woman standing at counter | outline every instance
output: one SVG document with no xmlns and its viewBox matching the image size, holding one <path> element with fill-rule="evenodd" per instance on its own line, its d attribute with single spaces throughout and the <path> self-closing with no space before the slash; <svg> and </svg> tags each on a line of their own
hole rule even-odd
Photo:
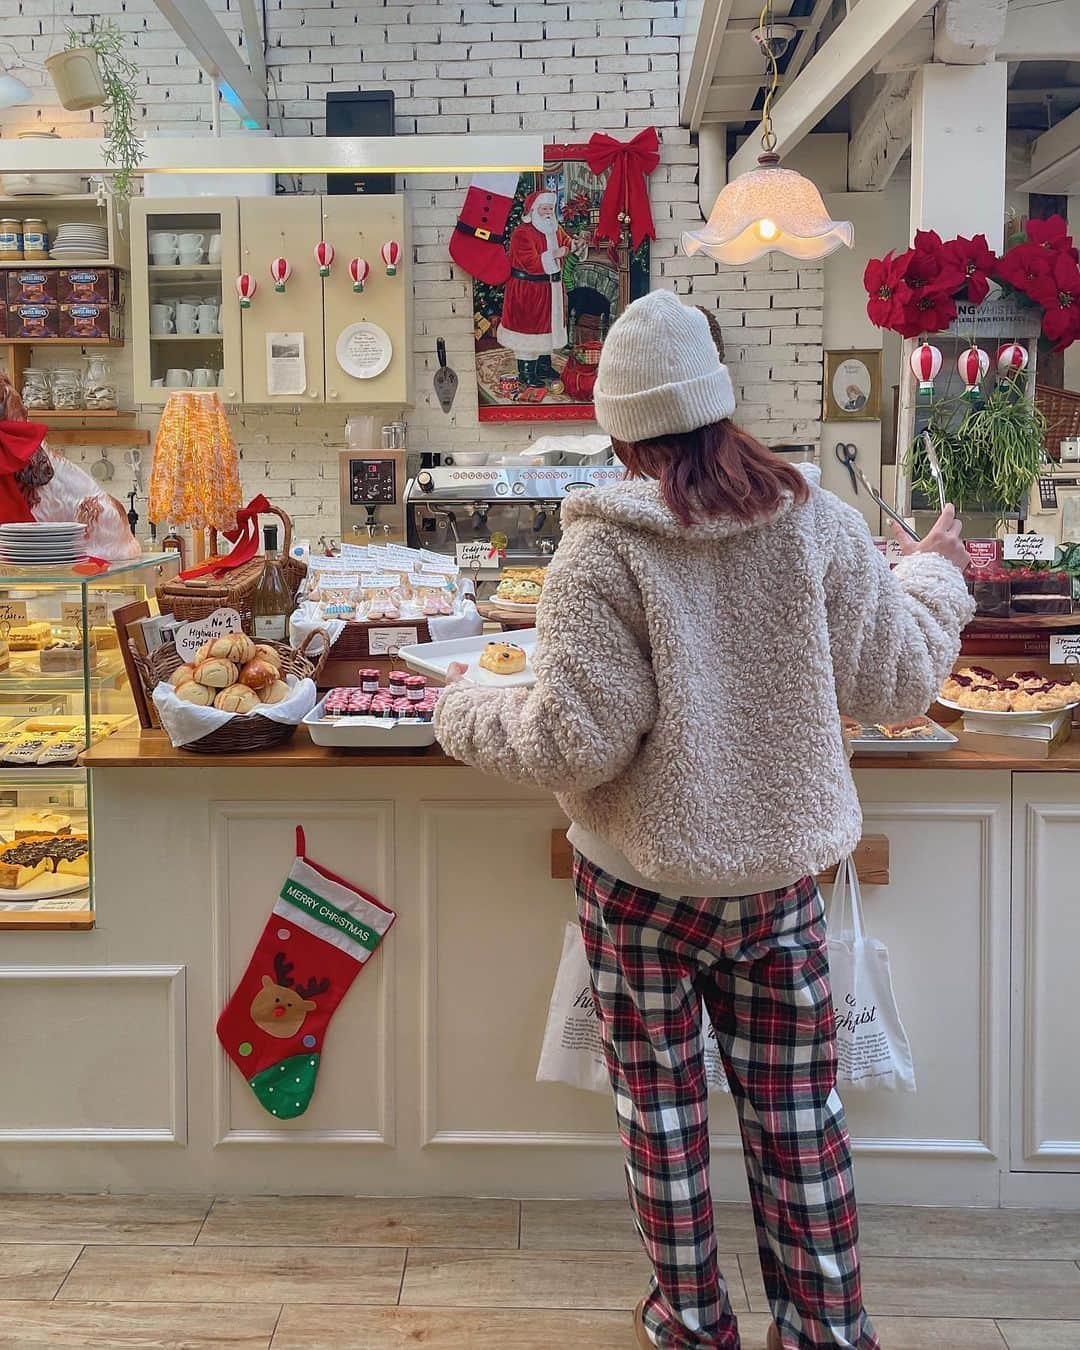
<svg viewBox="0 0 1080 1350">
<path fill-rule="evenodd" d="M 700 1041 L 701 999 L 708 1007 L 739 1113 L 764 1278 L 772 1312 L 770 1348 L 879 1347 L 862 1302 L 848 1137 L 835 1084 L 835 1043 L 822 900 L 812 876 L 855 848 L 862 818 L 842 743 L 840 712 L 869 721 L 923 713 L 954 662 L 972 608 L 960 570 L 966 559 L 951 508 L 891 574 L 857 513 L 807 481 L 730 422 L 735 397 L 703 316 L 663 291 L 629 305 L 605 342 L 595 393 L 597 415 L 633 481 L 569 497 L 563 509 L 565 532 L 538 607 L 534 688 L 501 692 L 454 685 L 441 700 L 435 721 L 447 753 L 490 772 L 552 788 L 570 818 L 580 916 L 626 1159 L 629 1195 L 656 1278 L 635 1316 L 640 1346 L 738 1348 L 740 1335 L 717 1264 L 708 1171 L 707 1094 Z"/>
</svg>

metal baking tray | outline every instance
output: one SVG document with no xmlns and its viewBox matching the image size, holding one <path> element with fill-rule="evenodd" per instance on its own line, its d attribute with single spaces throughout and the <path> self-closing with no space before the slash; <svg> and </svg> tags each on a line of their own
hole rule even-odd
<svg viewBox="0 0 1080 1350">
<path fill-rule="evenodd" d="M 848 744 L 854 753 L 893 754 L 900 755 L 947 750 L 959 744 L 958 737 L 936 723 L 933 723 L 934 730 L 932 735 L 906 739 L 890 739 L 873 726 L 864 725 L 860 735 L 851 739 Z"/>
<path fill-rule="evenodd" d="M 492 641 L 505 641 L 520 647 L 530 655 L 537 643 L 537 630 L 533 628 L 505 633 L 491 633 L 439 642 L 424 643 L 400 648 L 398 657 L 412 670 L 430 677 L 440 683 L 445 683 L 448 667 L 453 662 L 460 662 L 471 667 L 476 665 L 484 648 Z M 517 685 L 532 683 L 531 679 L 511 677 Z M 500 687 L 511 687 L 508 680 L 499 680 Z"/>
</svg>

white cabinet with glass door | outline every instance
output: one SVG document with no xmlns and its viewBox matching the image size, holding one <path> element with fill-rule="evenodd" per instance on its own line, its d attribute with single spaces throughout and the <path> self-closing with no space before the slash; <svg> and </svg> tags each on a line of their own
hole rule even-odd
<svg viewBox="0 0 1080 1350">
<path fill-rule="evenodd" d="M 227 403 L 242 399 L 241 326 L 235 282 L 240 270 L 239 210 L 236 198 L 147 199 L 131 202 L 132 300 L 131 334 L 134 346 L 134 394 L 136 403 L 162 405 L 177 389 L 215 388 Z"/>
<path fill-rule="evenodd" d="M 307 196 L 241 199 L 239 204 L 241 270 L 254 276 L 259 286 L 249 308 L 242 310 L 243 360 L 243 402 L 251 404 L 290 404 L 320 402 L 324 399 L 323 284 L 313 250 L 321 237 L 321 197 Z M 292 273 L 279 292 L 269 269 L 276 258 L 287 259 Z"/>
</svg>

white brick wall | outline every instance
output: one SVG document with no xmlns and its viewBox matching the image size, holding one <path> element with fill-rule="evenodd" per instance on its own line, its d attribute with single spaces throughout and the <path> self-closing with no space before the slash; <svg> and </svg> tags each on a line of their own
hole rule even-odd
<svg viewBox="0 0 1080 1350">
<path fill-rule="evenodd" d="M 538 131 L 551 141 L 584 140 L 597 129 L 622 137 L 654 124 L 661 135 L 661 164 L 649 182 L 658 237 L 653 246 L 653 283 L 719 312 L 743 422 L 768 441 L 818 439 L 822 353 L 822 268 L 773 257 L 738 272 L 680 254 L 679 236 L 702 219 L 697 202 L 697 149 L 678 122 L 678 55 L 684 0 L 588 0 L 427 3 L 365 0 L 268 0 L 268 66 L 280 100 L 281 130 L 290 134 L 322 133 L 323 94 L 330 89 L 391 87 L 395 91 L 399 134 Z M 467 181 L 449 176 L 406 180 L 414 228 L 416 408 L 407 413 L 411 448 L 514 447 L 545 432 L 551 424 L 480 425 L 477 420 L 469 280 L 450 263 L 446 248 Z M 129 32 L 145 76 L 140 115 L 147 130 L 187 128 L 204 135 L 210 119 L 208 83 L 150 0 L 54 0 L 58 18 L 53 32 L 53 0 L 5 0 L 3 37 L 37 61 L 62 44 L 65 26 L 104 12 Z M 234 413 L 246 490 L 266 492 L 294 516 L 301 537 L 337 533 L 336 447 L 342 442 L 342 414 L 338 409 Z M 33 126 L 55 126 L 69 135 L 97 133 L 93 115 L 29 107 L 0 111 L 0 135 Z M 432 392 L 436 337 L 442 335 L 462 383 L 450 418 L 443 415 Z M 228 32 L 242 42 L 237 0 L 209 0 Z M 129 486 L 121 451 L 115 451 L 117 489 Z"/>
</svg>

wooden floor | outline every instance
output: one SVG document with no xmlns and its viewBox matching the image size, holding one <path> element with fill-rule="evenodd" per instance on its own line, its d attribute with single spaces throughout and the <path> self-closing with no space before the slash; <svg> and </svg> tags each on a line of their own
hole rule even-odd
<svg viewBox="0 0 1080 1350">
<path fill-rule="evenodd" d="M 161 1197 L 0 1197 L 0 1347 L 46 1347 L 50 1350 L 155 1350 L 404 1350 L 421 1346 L 426 1350 L 633 1350 L 629 1311 L 645 1289 L 647 1270 L 623 1202 L 586 1202 L 284 1198 L 265 1197 L 216 1201 Z M 1080 1213 L 865 1207 L 862 1213 L 865 1296 L 886 1350 L 1080 1350 Z M 764 1346 L 767 1318 L 749 1211 L 725 1205 L 717 1213 L 719 1250 L 747 1350 Z"/>
</svg>

